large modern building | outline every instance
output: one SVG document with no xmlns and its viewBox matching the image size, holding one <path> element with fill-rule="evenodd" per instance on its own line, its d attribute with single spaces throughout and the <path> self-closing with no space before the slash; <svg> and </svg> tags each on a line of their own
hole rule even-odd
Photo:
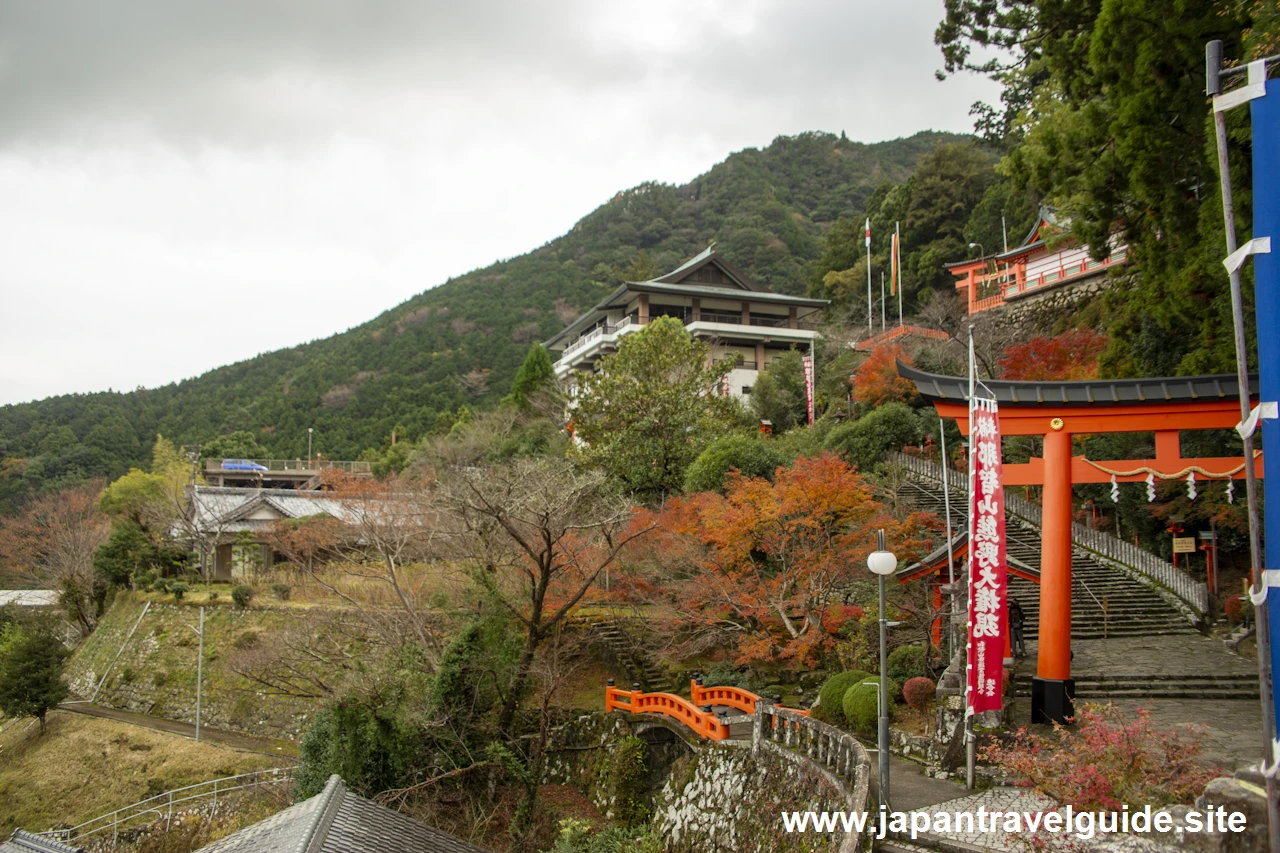
<svg viewBox="0 0 1280 853">
<path fill-rule="evenodd" d="M 679 318 L 693 337 L 711 342 L 714 357 L 737 356 L 737 363 L 726 378 L 727 391 L 737 397 L 748 395 L 759 372 L 785 351 L 794 348 L 807 353 L 816 337 L 816 316 L 827 307 L 828 301 L 771 293 L 710 248 L 663 276 L 643 282 L 627 282 L 545 344 L 549 350 L 561 353 L 554 370 L 561 385 L 571 392 L 576 371 L 591 371 L 602 356 L 615 352 L 620 338 L 641 329 L 655 317 L 670 316 Z"/>
</svg>

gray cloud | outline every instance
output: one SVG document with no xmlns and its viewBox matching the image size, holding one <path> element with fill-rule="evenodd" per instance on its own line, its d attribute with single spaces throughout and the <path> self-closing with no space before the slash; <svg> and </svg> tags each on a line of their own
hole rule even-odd
<svg viewBox="0 0 1280 853">
<path fill-rule="evenodd" d="M 12 314 L 27 319 L 0 338 L 0 403 L 65 392 L 164 384 L 236 360 L 348 328 L 453 275 L 541 246 L 619 190 L 647 180 L 686 182 L 737 150 L 807 130 L 847 131 L 854 140 L 875 141 L 927 129 L 968 130 L 970 102 L 993 94 L 991 83 L 973 78 L 934 82 L 938 58 L 931 37 L 942 11 L 940 0 L 497 0 L 447 3 L 423 0 L 0 0 L 0 231 L 6 234 L 0 281 Z M 293 339 L 265 339 L 253 326 L 192 335 L 185 324 L 225 304 L 289 319 Z"/>
</svg>

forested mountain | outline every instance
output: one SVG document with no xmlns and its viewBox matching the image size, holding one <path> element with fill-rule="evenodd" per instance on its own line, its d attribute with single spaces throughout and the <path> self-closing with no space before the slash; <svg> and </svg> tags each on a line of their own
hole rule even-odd
<svg viewBox="0 0 1280 853">
<path fill-rule="evenodd" d="M 821 132 L 779 138 L 766 148 L 742 150 L 684 186 L 647 183 L 621 193 L 580 221 L 569 233 L 530 253 L 454 278 L 344 333 L 221 368 L 178 384 L 132 392 L 70 395 L 0 408 L 0 503 L 9 503 L 22 494 L 96 476 L 115 477 L 146 461 L 157 432 L 180 444 L 205 443 L 232 432 L 247 431 L 259 446 L 243 447 L 244 455 L 306 456 L 308 427 L 315 428 L 315 450 L 335 459 L 352 458 L 381 443 L 399 425 L 411 439 L 452 421 L 461 406 L 484 406 L 504 395 L 531 342 L 547 338 L 603 295 L 602 285 L 670 270 L 715 239 L 719 251 L 760 281 L 782 292 L 802 293 L 810 286 L 812 264 L 822 252 L 824 235 L 841 216 L 858 217 L 878 189 L 906 181 L 920 159 L 943 143 L 963 141 L 955 135 L 923 132 L 909 138 L 868 145 Z"/>
</svg>

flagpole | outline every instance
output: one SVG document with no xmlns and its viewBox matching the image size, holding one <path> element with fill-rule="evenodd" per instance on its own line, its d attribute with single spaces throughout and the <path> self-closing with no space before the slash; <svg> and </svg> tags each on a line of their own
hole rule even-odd
<svg viewBox="0 0 1280 853">
<path fill-rule="evenodd" d="M 973 790 L 975 783 L 976 751 L 976 738 L 973 728 L 973 701 L 970 674 L 973 665 L 971 645 L 973 612 L 972 590 L 974 561 L 973 556 L 974 522 L 973 513 L 975 475 L 973 445 L 974 404 L 976 388 L 976 369 L 973 334 L 974 327 L 971 323 L 968 328 L 969 406 L 969 450 L 967 454 L 968 470 L 968 561 L 967 582 L 970 592 L 967 599 L 965 715 L 966 771 L 966 789 Z"/>
<path fill-rule="evenodd" d="M 873 305 L 872 286 L 871 253 L 870 254 L 871 242 L 869 219 L 867 217 L 865 227 L 865 242 L 867 262 L 868 302 L 868 337 L 874 336 L 872 305 Z"/>
<path fill-rule="evenodd" d="M 895 222 L 895 266 L 896 286 L 898 299 L 899 319 L 899 325 L 903 326 L 902 309 L 901 259 L 901 248 L 900 223 Z"/>
</svg>

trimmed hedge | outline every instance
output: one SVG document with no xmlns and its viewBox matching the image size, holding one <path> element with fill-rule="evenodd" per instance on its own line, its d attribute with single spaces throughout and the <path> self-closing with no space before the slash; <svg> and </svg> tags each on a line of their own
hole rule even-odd
<svg viewBox="0 0 1280 853">
<path fill-rule="evenodd" d="M 848 688 L 870 676 L 869 672 L 858 670 L 840 673 L 831 677 L 821 688 L 819 692 L 819 705 L 820 717 L 828 722 L 838 725 L 846 724 L 843 708 L 843 698 Z"/>
</svg>

